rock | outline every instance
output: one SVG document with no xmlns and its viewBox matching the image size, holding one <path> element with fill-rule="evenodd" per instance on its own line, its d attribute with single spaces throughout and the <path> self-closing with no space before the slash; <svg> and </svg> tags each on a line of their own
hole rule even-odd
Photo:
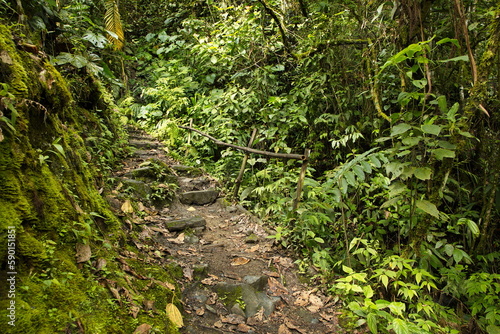
<svg viewBox="0 0 500 334">
<path fill-rule="evenodd" d="M 132 188 L 134 194 L 136 198 L 143 200 L 145 200 L 151 195 L 152 191 L 151 187 L 147 184 L 145 182 L 131 179 L 120 179 L 123 184 L 123 189 Z"/>
<path fill-rule="evenodd" d="M 192 178 L 182 177 L 178 178 L 179 186 L 183 189 L 187 191 L 202 190 L 209 186 L 210 184 L 210 179 L 206 177 Z"/>
<path fill-rule="evenodd" d="M 238 302 L 236 301 L 243 301 L 245 308 L 245 316 L 250 317 L 256 314 L 262 306 L 254 288 L 248 284 L 240 283 L 236 284 L 226 283 L 217 283 L 213 288 L 217 293 L 221 299 L 223 299 L 227 306 L 231 306 Z"/>
<path fill-rule="evenodd" d="M 252 233 L 245 238 L 245 243 L 257 243 L 259 240 L 258 236 L 254 233 Z"/>
<path fill-rule="evenodd" d="M 187 176 L 192 177 L 201 176 L 204 172 L 199 168 L 189 166 L 181 165 L 172 165 L 171 168 L 175 171 L 176 171 L 179 176 Z"/>
<path fill-rule="evenodd" d="M 198 264 L 193 266 L 193 275 L 195 279 L 200 280 L 208 276 L 208 264 Z"/>
<path fill-rule="evenodd" d="M 236 303 L 231 307 L 230 312 L 230 313 L 235 314 L 240 316 L 245 317 L 245 313 L 241 307 L 240 304 Z"/>
<path fill-rule="evenodd" d="M 196 244 L 198 243 L 200 239 L 195 235 L 186 235 L 185 238 L 185 243 L 192 244 Z"/>
<path fill-rule="evenodd" d="M 119 200 L 115 197 L 110 195 L 106 195 L 105 198 L 108 203 L 112 209 L 113 212 L 121 214 L 121 208 L 122 204 L 120 200 Z"/>
<path fill-rule="evenodd" d="M 215 189 L 211 188 L 211 189 L 196 191 L 191 191 L 185 192 L 180 194 L 179 199 L 183 204 L 189 205 L 193 204 L 194 205 L 201 205 L 210 204 L 214 202 L 218 197 L 218 193 Z"/>
<path fill-rule="evenodd" d="M 167 229 L 171 232 L 176 231 L 181 231 L 190 228 L 195 228 L 204 227 L 206 226 L 206 222 L 204 218 L 199 216 L 194 217 L 165 221 L 165 225 Z"/>
<path fill-rule="evenodd" d="M 129 140 L 129 145 L 137 148 L 144 149 L 151 149 L 158 148 L 162 145 L 160 143 L 148 140 L 144 140 L 132 139 L 133 140 Z"/>
<path fill-rule="evenodd" d="M 268 280 L 268 276 L 263 275 L 261 276 L 252 276 L 248 275 L 248 276 L 243 277 L 243 282 L 251 286 L 256 290 L 259 291 L 264 291 L 267 285 Z"/>
<path fill-rule="evenodd" d="M 139 178 L 143 179 L 154 180 L 156 179 L 155 169 L 149 166 L 148 166 L 146 167 L 141 167 L 130 171 L 123 175 L 125 176 L 125 177 L 137 179 Z"/>
<path fill-rule="evenodd" d="M 263 307 L 264 309 L 264 314 L 267 318 L 275 309 L 277 304 L 281 299 L 280 297 L 269 296 L 264 292 L 258 292 L 256 293 L 259 304 L 259 305 Z"/>
</svg>

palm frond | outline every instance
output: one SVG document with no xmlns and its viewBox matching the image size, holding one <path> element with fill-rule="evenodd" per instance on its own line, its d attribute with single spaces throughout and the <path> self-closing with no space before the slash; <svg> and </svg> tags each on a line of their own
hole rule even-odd
<svg viewBox="0 0 500 334">
<path fill-rule="evenodd" d="M 123 48 L 125 39 L 124 38 L 124 33 L 122 27 L 120 15 L 118 7 L 118 0 L 106 0 L 105 5 L 106 10 L 104 19 L 105 23 L 105 28 L 108 33 L 108 40 L 114 45 L 115 49 L 119 50 Z"/>
</svg>

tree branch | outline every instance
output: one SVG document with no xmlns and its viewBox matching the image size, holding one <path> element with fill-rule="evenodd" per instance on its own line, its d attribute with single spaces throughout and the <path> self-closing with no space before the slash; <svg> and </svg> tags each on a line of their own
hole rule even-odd
<svg viewBox="0 0 500 334">
<path fill-rule="evenodd" d="M 204 136 L 215 142 L 218 146 L 226 146 L 250 153 L 273 157 L 278 158 L 288 159 L 307 160 L 306 156 L 302 154 L 293 154 L 277 153 L 265 151 L 258 150 L 246 147 L 239 146 L 221 141 L 201 131 L 188 126 L 179 126 L 178 127 L 196 132 L 203 136 Z"/>
</svg>

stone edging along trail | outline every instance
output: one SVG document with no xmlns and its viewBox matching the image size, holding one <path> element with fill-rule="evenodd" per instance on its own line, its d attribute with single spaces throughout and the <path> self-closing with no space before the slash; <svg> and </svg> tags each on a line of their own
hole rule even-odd
<svg viewBox="0 0 500 334">
<path fill-rule="evenodd" d="M 275 246 L 259 220 L 239 205 L 232 205 L 219 195 L 216 181 L 197 168 L 180 165 L 167 156 L 161 143 L 141 131 L 132 129 L 130 133 L 130 145 L 135 148 L 134 156 L 124 161 L 125 169 L 115 174 L 123 185 L 130 188 L 140 201 L 139 209 L 144 215 L 133 221 L 127 221 L 130 228 L 139 228 L 138 240 L 134 240 L 139 249 L 144 248 L 141 244 L 146 240 L 153 241 L 157 252 L 162 252 L 169 255 L 169 260 L 182 269 L 182 277 L 178 281 L 182 291 L 182 313 L 184 325 L 179 332 L 192 334 L 207 333 L 256 333 L 260 334 L 275 333 L 283 334 L 296 333 L 308 334 L 343 333 L 337 324 L 338 310 L 335 306 L 336 300 L 323 294 L 316 288 L 300 283 L 294 261 Z M 172 183 L 179 185 L 170 203 L 153 197 L 152 183 L 156 184 L 156 189 L 173 192 Z M 159 172 L 161 165 L 170 173 Z M 122 203 L 114 203 L 116 207 L 124 208 Z"/>
</svg>

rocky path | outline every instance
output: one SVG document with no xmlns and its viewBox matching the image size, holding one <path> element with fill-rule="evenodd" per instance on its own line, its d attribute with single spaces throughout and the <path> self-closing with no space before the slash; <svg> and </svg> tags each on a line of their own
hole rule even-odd
<svg viewBox="0 0 500 334">
<path fill-rule="evenodd" d="M 216 180 L 197 168 L 182 165 L 169 158 L 161 144 L 144 133 L 136 130 L 130 130 L 130 145 L 136 148 L 134 155 L 124 162 L 124 169 L 116 173 L 117 185 L 136 198 L 137 209 L 132 210 L 132 201 L 114 203 L 117 210 L 124 212 L 140 211 L 140 215 L 127 222 L 130 231 L 135 231 L 134 243 L 142 251 L 175 264 L 183 274 L 179 282 L 182 288 L 184 325 L 180 333 L 198 334 L 205 333 L 274 333 L 285 334 L 296 333 L 309 334 L 342 333 L 337 324 L 336 301 L 303 282 L 306 278 L 299 276 L 293 259 L 287 256 L 274 245 L 260 221 L 239 205 L 231 205 L 219 193 Z"/>
</svg>

